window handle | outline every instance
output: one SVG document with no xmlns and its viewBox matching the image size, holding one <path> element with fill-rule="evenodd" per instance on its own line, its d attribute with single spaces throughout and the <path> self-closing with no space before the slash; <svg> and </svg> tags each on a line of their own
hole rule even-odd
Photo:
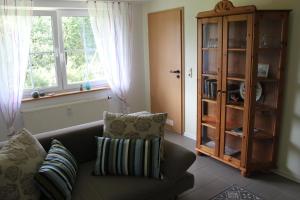
<svg viewBox="0 0 300 200">
<path fill-rule="evenodd" d="M 65 59 L 66 66 L 68 63 L 68 53 L 66 52 L 64 53 Z"/>
</svg>

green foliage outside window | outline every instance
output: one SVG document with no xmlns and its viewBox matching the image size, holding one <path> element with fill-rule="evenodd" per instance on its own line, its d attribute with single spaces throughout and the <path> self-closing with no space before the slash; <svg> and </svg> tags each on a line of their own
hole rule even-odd
<svg viewBox="0 0 300 200">
<path fill-rule="evenodd" d="M 66 65 L 67 81 L 68 84 L 81 83 L 88 81 L 100 80 L 104 80 L 104 72 L 100 65 L 100 60 L 96 48 L 92 30 L 89 21 L 89 17 L 62 17 L 62 33 Z M 30 58 L 25 85 L 25 89 L 37 89 L 41 88 L 54 87 L 58 85 L 56 66 L 56 60 L 54 48 L 54 43 L 51 16 L 35 16 L 33 19 L 33 24 L 31 38 L 32 36 L 32 42 L 30 50 Z"/>
</svg>

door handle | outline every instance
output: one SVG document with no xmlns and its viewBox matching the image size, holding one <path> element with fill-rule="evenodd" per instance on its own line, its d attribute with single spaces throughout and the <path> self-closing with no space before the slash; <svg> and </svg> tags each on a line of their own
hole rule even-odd
<svg viewBox="0 0 300 200">
<path fill-rule="evenodd" d="M 171 70 L 168 72 L 176 74 L 180 74 L 180 70 Z"/>
</svg>

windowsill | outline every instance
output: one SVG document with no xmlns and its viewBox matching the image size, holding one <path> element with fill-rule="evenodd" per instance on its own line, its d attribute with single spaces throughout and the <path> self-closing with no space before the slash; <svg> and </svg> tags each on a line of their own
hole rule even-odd
<svg viewBox="0 0 300 200">
<path fill-rule="evenodd" d="M 90 90 L 79 91 L 75 91 L 63 92 L 50 93 L 43 97 L 35 98 L 29 97 L 31 98 L 24 98 L 22 101 L 22 103 L 37 101 L 42 100 L 48 99 L 61 97 L 73 95 L 80 94 L 90 93 L 99 91 L 103 90 L 107 90 L 111 88 L 108 86 L 104 86 L 100 87 L 94 88 Z"/>
</svg>

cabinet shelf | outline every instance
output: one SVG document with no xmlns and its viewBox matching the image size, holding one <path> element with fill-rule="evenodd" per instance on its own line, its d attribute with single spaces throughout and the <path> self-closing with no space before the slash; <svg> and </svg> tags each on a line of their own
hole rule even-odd
<svg viewBox="0 0 300 200">
<path fill-rule="evenodd" d="M 218 50 L 218 48 L 202 48 L 203 51 L 214 51 Z"/>
<path fill-rule="evenodd" d="M 202 122 L 202 125 L 205 126 L 209 128 L 216 129 L 216 124 L 214 123 L 215 124 L 212 123 Z"/>
<path fill-rule="evenodd" d="M 213 99 L 211 99 L 203 98 L 202 101 L 203 102 L 215 104 L 217 104 L 217 101 Z"/>
<path fill-rule="evenodd" d="M 242 110 L 243 112 L 244 108 L 243 104 L 227 104 L 226 107 L 229 108 L 240 110 Z"/>
<path fill-rule="evenodd" d="M 229 130 L 225 131 L 225 133 L 230 134 L 230 135 L 242 138 L 243 137 L 243 133 L 239 133 L 232 131 Z"/>
<path fill-rule="evenodd" d="M 217 74 L 214 74 L 204 73 L 203 72 L 202 77 L 205 77 L 213 79 L 217 79 Z"/>
<path fill-rule="evenodd" d="M 235 52 L 246 52 L 247 49 L 243 48 L 228 48 L 228 51 Z"/>
<path fill-rule="evenodd" d="M 258 111 L 265 112 L 269 112 L 276 113 L 277 112 L 277 108 L 267 105 L 260 104 L 256 104 L 256 110 Z"/>
<path fill-rule="evenodd" d="M 255 79 L 259 82 L 272 82 L 277 83 L 280 81 L 278 79 L 274 78 L 268 78 L 258 77 Z"/>
<path fill-rule="evenodd" d="M 280 47 L 260 47 L 259 46 L 258 51 L 263 52 L 277 51 L 281 51 L 283 49 Z"/>
<path fill-rule="evenodd" d="M 260 130 L 258 131 L 255 133 L 254 133 L 252 137 L 254 138 L 252 139 L 259 140 L 273 140 L 274 138 L 274 136 L 269 133 L 265 132 L 267 131 Z"/>
<path fill-rule="evenodd" d="M 245 78 L 243 77 L 227 77 L 227 80 L 232 81 L 237 81 L 244 82 L 245 80 Z"/>
</svg>

